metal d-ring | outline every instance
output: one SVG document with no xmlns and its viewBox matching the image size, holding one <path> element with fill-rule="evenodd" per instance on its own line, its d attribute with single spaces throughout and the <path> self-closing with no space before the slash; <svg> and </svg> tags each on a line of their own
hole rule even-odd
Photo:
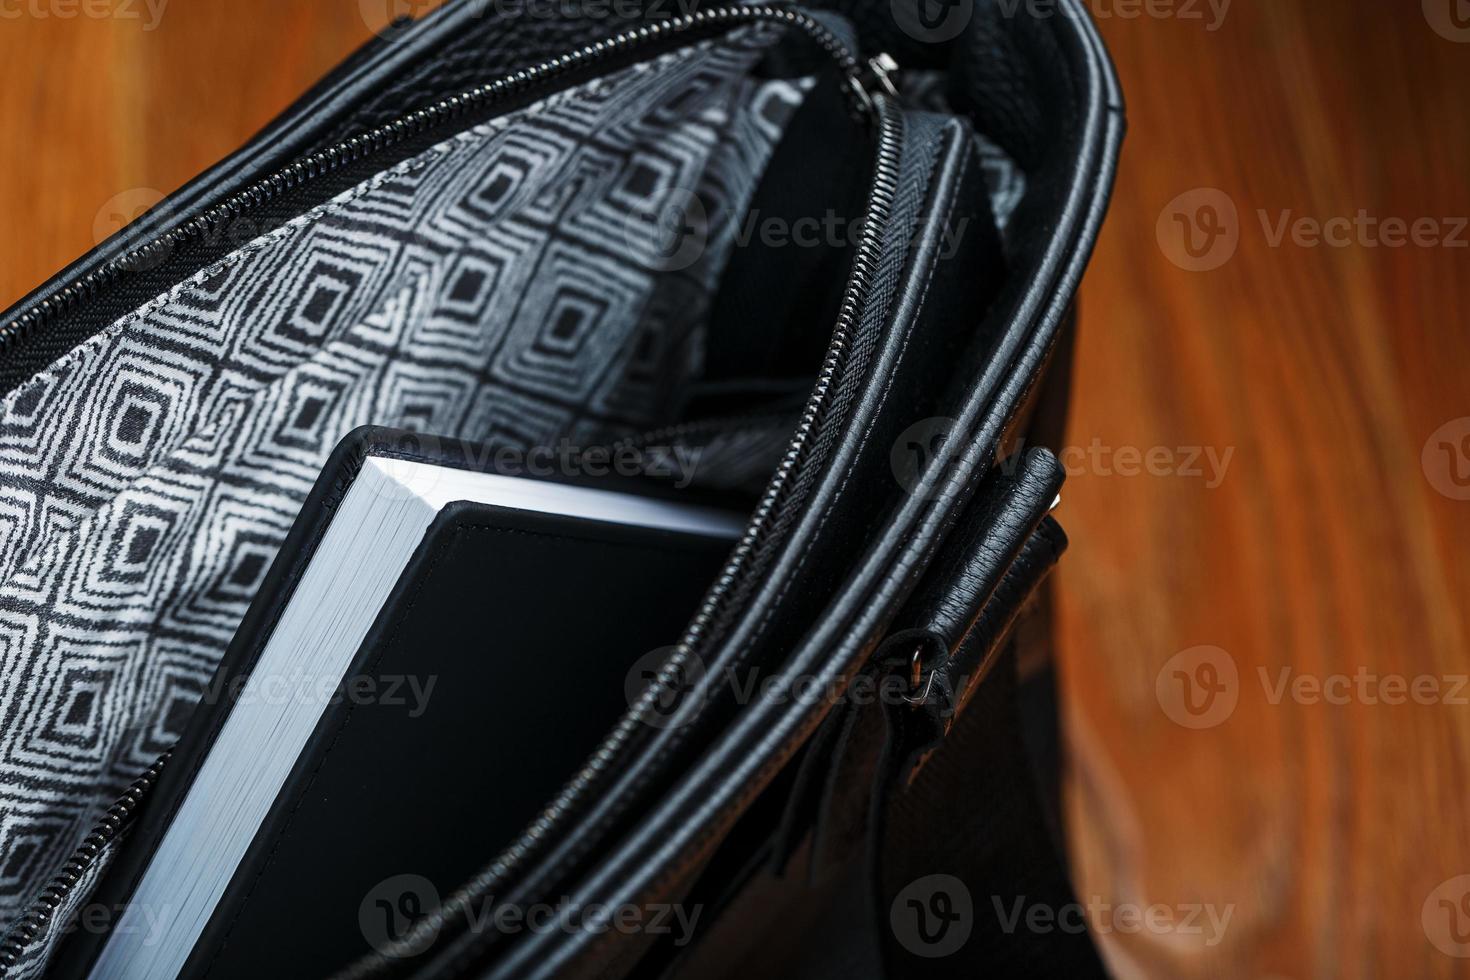
<svg viewBox="0 0 1470 980">
<path fill-rule="evenodd" d="M 911 691 L 918 689 L 923 678 L 923 662 L 924 644 L 921 642 L 916 645 L 910 660 L 910 687 Z M 927 682 L 924 686 L 923 693 L 916 698 L 907 695 L 903 698 L 906 703 L 915 706 L 926 704 L 933 685 L 936 671 L 930 671 Z"/>
</svg>

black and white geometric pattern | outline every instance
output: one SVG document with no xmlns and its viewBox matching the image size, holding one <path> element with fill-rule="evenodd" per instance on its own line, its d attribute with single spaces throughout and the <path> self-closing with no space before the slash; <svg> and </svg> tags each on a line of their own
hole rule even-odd
<svg viewBox="0 0 1470 980">
<path fill-rule="evenodd" d="M 245 246 L 113 324 L 21 386 L 0 404 L 0 928 L 24 906 L 119 792 L 177 737 L 331 449 L 345 433 L 362 423 L 395 425 L 524 448 L 660 424 L 697 364 L 707 301 L 732 242 L 718 227 L 695 259 L 675 271 L 660 266 L 659 229 L 631 219 L 693 193 L 709 207 L 739 214 L 804 85 L 748 79 L 760 39 L 749 37 L 672 54 L 563 93 L 449 139 Z"/>
<path fill-rule="evenodd" d="M 113 839 L 102 846 L 93 862 L 81 873 L 73 887 L 31 941 L 25 945 L 18 958 L 5 974 L 8 980 L 29 980 L 43 975 L 49 959 L 68 929 L 78 928 L 76 920 L 92 891 L 99 883 L 120 847 L 124 846 L 126 837 Z"/>
</svg>

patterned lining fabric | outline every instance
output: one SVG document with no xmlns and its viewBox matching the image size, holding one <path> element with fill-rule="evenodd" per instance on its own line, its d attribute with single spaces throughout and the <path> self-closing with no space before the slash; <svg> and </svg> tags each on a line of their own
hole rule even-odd
<svg viewBox="0 0 1470 980">
<path fill-rule="evenodd" d="M 747 78 L 763 36 L 753 32 L 618 72 L 472 129 L 386 171 L 251 243 L 115 323 L 19 388 L 0 407 L 0 925 L 8 925 L 122 789 L 176 739 L 332 447 L 353 426 L 373 422 L 527 448 L 664 422 L 679 384 L 699 367 L 701 321 L 735 229 L 710 228 L 702 250 L 679 249 L 682 222 L 644 222 L 690 196 L 738 214 L 806 86 Z"/>
<path fill-rule="evenodd" d="M 53 952 L 68 929 L 73 930 L 86 927 L 88 919 L 79 917 L 87 899 L 99 882 L 125 838 L 115 838 L 102 847 L 93 861 L 81 874 L 70 892 L 51 916 L 44 928 L 24 949 L 18 959 L 5 975 L 9 980 L 26 980 L 42 976 Z M 154 927 L 151 921 L 145 928 Z"/>
</svg>

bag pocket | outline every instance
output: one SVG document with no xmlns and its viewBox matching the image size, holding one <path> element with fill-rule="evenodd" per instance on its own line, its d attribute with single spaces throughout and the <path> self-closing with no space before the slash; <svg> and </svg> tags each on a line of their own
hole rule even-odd
<svg viewBox="0 0 1470 980">
<path fill-rule="evenodd" d="M 323 152 L 175 229 L 72 291 L 78 305 L 33 310 L 0 329 L 6 372 L 17 373 L 40 357 L 45 366 L 7 396 L 0 424 L 0 455 L 14 467 L 0 493 L 20 502 L 10 529 L 14 554 L 67 538 L 66 555 L 49 555 L 40 589 L 13 576 L 0 591 L 0 611 L 25 650 L 25 671 L 14 672 L 0 755 L 0 793 L 28 800 L 0 836 L 0 850 L 16 869 L 0 895 L 0 915 L 8 925 L 0 965 L 49 948 L 61 910 L 104 865 L 108 848 L 147 789 L 130 789 L 108 813 L 103 803 L 141 769 L 164 765 L 157 753 L 201 691 L 327 453 L 345 431 L 367 420 L 521 446 L 566 433 L 585 441 L 668 417 L 681 379 L 698 371 L 697 326 L 729 245 L 714 235 L 691 263 L 679 262 L 678 229 L 656 221 L 628 230 L 629 212 L 660 213 L 688 187 L 736 212 L 781 130 L 779 106 L 800 101 L 805 83 L 751 75 L 771 32 L 758 30 L 710 42 L 733 27 L 769 22 L 802 28 L 837 62 L 852 111 L 877 119 L 879 159 L 875 207 L 892 194 L 893 119 L 863 91 L 858 61 L 823 23 L 783 8 L 717 8 L 638 30 L 457 97 Z M 791 489 L 836 394 L 873 261 L 872 243 L 859 244 L 830 345 L 742 544 L 699 613 L 710 617 L 754 566 L 773 519 L 800 503 Z M 111 306 L 225 248 L 143 304 L 93 330 Z M 113 628 L 118 604 L 148 611 L 122 634 Z M 260 234 L 239 248 L 229 240 L 250 214 Z M 397 153 L 438 140 L 385 169 L 374 151 Z M 689 41 L 700 43 L 645 61 L 648 51 Z M 300 212 L 299 203 L 326 190 L 334 196 Z"/>
</svg>

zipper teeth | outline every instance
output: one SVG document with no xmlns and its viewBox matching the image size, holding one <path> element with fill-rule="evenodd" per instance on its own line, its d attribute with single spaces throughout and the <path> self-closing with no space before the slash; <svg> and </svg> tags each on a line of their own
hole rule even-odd
<svg viewBox="0 0 1470 980">
<path fill-rule="evenodd" d="M 856 56 L 835 34 L 809 15 L 796 9 L 762 4 L 711 8 L 663 21 L 654 21 L 447 98 L 313 154 L 256 183 L 171 230 L 73 282 L 0 327 L 0 357 L 6 354 L 43 324 L 95 295 L 123 269 L 146 262 L 163 249 L 170 249 L 311 180 L 463 114 L 618 53 L 703 28 L 720 28 L 760 22 L 778 23 L 801 29 L 823 48 L 852 82 L 846 91 L 856 113 L 867 117 L 874 109 L 857 81 L 862 73 Z M 0 971 L 9 971 L 68 896 L 101 850 L 126 825 L 171 755 L 171 749 L 149 766 L 108 810 L 0 941 Z"/>
<path fill-rule="evenodd" d="M 573 69 L 652 42 L 703 28 L 725 27 L 762 21 L 781 23 L 806 31 L 854 80 L 862 73 L 856 57 L 835 34 L 804 11 L 767 4 L 710 8 L 667 20 L 653 21 L 461 93 L 454 95 L 315 153 L 258 182 L 173 229 L 72 282 L 0 327 L 0 355 L 4 355 L 41 325 L 92 298 L 124 269 L 146 265 L 154 257 L 210 230 L 317 177 L 382 150 L 473 109 L 481 108 Z M 857 113 L 871 114 L 871 107 L 858 86 L 848 86 L 847 95 Z"/>
<path fill-rule="evenodd" d="M 629 741 L 661 687 L 672 684 L 677 669 L 693 655 L 756 550 L 824 414 L 830 389 L 846 356 L 847 344 L 876 259 L 876 231 L 884 222 L 896 185 L 896 124 L 886 102 L 869 98 L 861 85 L 862 69 L 855 54 L 826 26 L 798 9 L 763 4 L 712 8 L 643 25 L 445 99 L 315 153 L 258 182 L 173 229 L 76 280 L 0 327 L 0 357 L 42 325 L 94 296 L 123 269 L 148 262 L 151 258 L 312 180 L 450 120 L 567 72 L 657 40 L 697 30 L 760 22 L 780 23 L 803 30 L 833 59 L 851 83 L 844 89 L 857 115 L 877 117 L 879 148 L 874 184 L 862 235 L 827 355 L 787 451 L 735 549 L 665 668 L 602 746 L 535 823 L 492 867 L 490 884 L 475 889 L 482 893 L 513 870 L 582 797 L 590 784 Z M 171 751 L 160 756 L 106 812 L 0 943 L 0 967 L 12 967 L 68 896 L 104 846 L 124 828 L 170 758 Z M 455 905 L 453 898 L 436 912 L 440 913 Z"/>
<path fill-rule="evenodd" d="M 651 709 L 662 688 L 673 687 L 682 666 L 694 655 L 730 598 L 732 589 L 764 541 L 772 516 L 784 502 L 794 475 L 810 448 L 810 441 L 826 414 L 828 399 L 846 356 L 861 304 L 874 275 L 881 230 L 885 227 L 898 185 L 899 125 L 896 112 L 886 99 L 875 101 L 878 123 L 878 149 L 873 186 L 851 272 L 826 357 L 784 457 L 767 486 L 741 538 L 668 662 L 590 759 L 518 839 L 497 857 L 487 870 L 425 917 L 399 942 L 407 948 L 415 947 L 421 937 L 438 933 L 450 918 L 479 898 L 494 893 L 581 802 L 593 784 L 640 729 L 640 720 Z M 340 979 L 372 976 L 388 966 L 388 954 L 366 956 L 337 975 Z"/>
<path fill-rule="evenodd" d="M 130 821 L 138 805 L 150 790 L 172 753 L 169 749 L 152 763 L 107 810 L 25 911 L 16 921 L 0 947 L 0 967 L 7 968 L 14 966 L 29 944 L 46 929 L 52 916 L 66 900 L 77 883 L 94 862 L 104 846 L 115 837 Z"/>
</svg>

